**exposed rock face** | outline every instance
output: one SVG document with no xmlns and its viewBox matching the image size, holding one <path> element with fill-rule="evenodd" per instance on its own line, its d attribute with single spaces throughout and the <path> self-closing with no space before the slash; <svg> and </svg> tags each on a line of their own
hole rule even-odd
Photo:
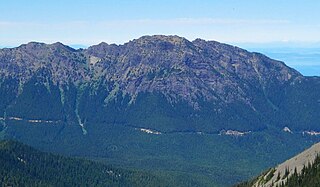
<svg viewBox="0 0 320 187">
<path fill-rule="evenodd" d="M 131 95 L 136 95 L 140 92 L 151 92 L 158 91 L 165 94 L 169 99 L 174 100 L 182 98 L 194 104 L 200 98 L 207 100 L 219 100 L 225 102 L 231 102 L 237 100 L 241 100 L 250 103 L 250 97 L 247 91 L 253 88 L 258 89 L 262 89 L 272 82 L 283 84 L 291 79 L 301 76 L 299 73 L 280 62 L 272 60 L 263 55 L 246 51 L 239 48 L 216 42 L 209 42 L 198 39 L 192 42 L 177 36 L 162 36 L 145 36 L 127 43 L 122 46 L 108 45 L 104 43 L 89 48 L 85 53 L 92 58 L 100 58 L 100 62 L 95 65 L 95 69 L 98 74 L 118 83 L 122 89 Z"/>
<path fill-rule="evenodd" d="M 2 79 L 7 77 L 10 78 L 17 78 L 23 83 L 30 79 L 35 74 L 40 71 L 46 71 L 47 76 L 56 83 L 68 82 L 69 81 L 75 82 L 81 80 L 81 81 L 86 80 L 88 75 L 87 60 L 83 54 L 71 48 L 60 43 L 48 44 L 32 42 L 27 44 L 22 45 L 16 48 L 8 49 L 0 49 L 0 67 L 1 65 L 0 75 Z"/>
<path fill-rule="evenodd" d="M 0 117 L 6 119 L 5 115 L 32 120 L 48 121 L 53 120 L 79 124 L 84 130 L 86 122 L 103 123 L 115 123 L 128 124 L 163 131 L 193 131 L 216 132 L 225 129 L 232 129 L 240 132 L 265 129 L 269 126 L 286 127 L 295 130 L 319 130 L 316 126 L 319 104 L 312 100 L 319 100 L 317 95 L 320 82 L 317 78 L 305 78 L 298 72 L 279 61 L 273 60 L 261 54 L 249 52 L 240 48 L 217 42 L 198 39 L 191 42 L 182 37 L 157 35 L 142 37 L 121 45 L 101 43 L 84 50 L 75 50 L 60 43 L 47 44 L 31 42 L 13 49 L 0 49 L 0 90 L 3 100 L 0 104 Z M 299 107 L 305 107 L 305 113 L 301 113 Z M 296 102 L 296 100 L 307 100 L 303 102 Z M 305 125 L 301 126 L 302 121 Z"/>
<path fill-rule="evenodd" d="M 174 102 L 180 99 L 187 101 L 196 108 L 199 108 L 198 99 L 223 103 L 239 101 L 252 105 L 251 89 L 263 90 L 271 84 L 282 84 L 301 76 L 298 72 L 288 67 L 281 62 L 272 60 L 258 53 L 252 53 L 236 47 L 212 41 L 206 41 L 199 39 L 192 42 L 177 36 L 158 36 L 145 36 L 122 45 L 109 45 L 105 43 L 90 47 L 85 50 L 75 50 L 60 43 L 55 43 L 50 45 L 33 42 L 16 48 L 0 50 L 0 62 L 1 68 L 0 77 L 15 77 L 24 82 L 42 69 L 54 83 L 64 84 L 70 82 L 77 83 L 103 79 L 119 86 L 120 90 L 134 98 L 141 92 L 159 92 L 165 95 L 170 102 Z"/>
</svg>

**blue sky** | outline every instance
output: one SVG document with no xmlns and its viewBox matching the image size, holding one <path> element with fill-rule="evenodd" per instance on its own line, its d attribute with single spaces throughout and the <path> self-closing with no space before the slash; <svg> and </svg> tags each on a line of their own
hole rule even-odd
<svg viewBox="0 0 320 187">
<path fill-rule="evenodd" d="M 103 42 L 121 44 L 144 35 L 162 34 L 183 36 L 190 40 L 198 38 L 223 42 L 246 48 L 273 48 L 277 47 L 312 48 L 320 48 L 320 0 L 314 0 L 195 0 L 90 0 L 0 0 L 0 47 L 15 46 L 32 41 L 51 43 L 58 41 L 70 45 L 78 44 L 87 46 Z M 320 67 L 320 63 L 314 64 Z"/>
<path fill-rule="evenodd" d="M 91 45 L 104 41 L 110 43 L 123 43 L 129 40 L 143 35 L 164 34 L 175 34 L 191 39 L 200 38 L 236 44 L 240 43 L 280 43 L 314 45 L 320 44 L 320 1 L 316 0 L 241 0 L 161 0 L 156 1 L 152 0 L 73 0 L 0 0 L 0 46 L 13 46 L 30 41 L 41 41 L 49 43 L 60 41 L 67 44 L 76 44 Z"/>
</svg>

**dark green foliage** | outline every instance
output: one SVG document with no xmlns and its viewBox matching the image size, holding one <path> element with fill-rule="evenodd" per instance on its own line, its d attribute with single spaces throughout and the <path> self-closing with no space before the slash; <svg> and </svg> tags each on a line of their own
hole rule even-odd
<svg viewBox="0 0 320 187">
<path fill-rule="evenodd" d="M 289 173 L 289 168 L 286 168 L 285 171 L 285 173 L 283 177 L 281 178 L 283 179 L 287 178 L 290 172 Z"/>
<path fill-rule="evenodd" d="M 281 100 L 279 104 L 279 108 L 286 112 L 287 118 L 282 123 L 297 130 L 311 130 L 320 131 L 319 122 L 320 112 L 319 114 L 320 108 L 320 102 L 319 98 L 320 88 L 320 79 L 317 77 L 308 77 L 304 79 L 299 81 L 297 81 L 291 85 L 286 87 L 284 91 L 284 95 Z"/>
<path fill-rule="evenodd" d="M 241 183 L 234 186 L 236 187 L 251 187 L 255 184 L 256 180 L 253 180 L 249 181 L 243 182 Z"/>
<path fill-rule="evenodd" d="M 270 169 L 265 171 L 258 176 L 260 177 L 256 177 L 250 180 L 236 184 L 236 185 L 233 186 L 236 187 L 252 187 L 258 180 L 260 183 L 260 180 L 262 184 L 265 183 L 265 182 L 270 180 L 274 175 L 275 169 L 273 168 Z M 264 176 L 268 173 L 269 173 L 266 178 L 266 179 L 261 178 L 260 176 Z M 278 176 L 279 178 L 280 180 L 280 176 Z"/>
<path fill-rule="evenodd" d="M 279 181 L 281 179 L 280 174 L 280 173 L 279 171 L 276 181 Z"/>
<path fill-rule="evenodd" d="M 289 174 L 289 169 L 285 169 L 285 174 L 282 179 L 288 178 L 286 180 L 281 182 L 279 186 L 278 184 L 277 187 L 316 187 L 320 186 L 320 156 L 317 156 L 315 160 L 312 164 L 308 162 L 308 165 L 303 167 L 302 172 L 298 173 L 296 168 L 294 169 L 294 173 L 293 173 L 287 178 Z M 251 187 L 257 181 L 257 177 L 256 179 L 250 181 L 244 182 L 236 186 L 237 187 Z M 279 174 L 276 181 L 280 181 L 280 172 Z M 270 177 L 270 179 L 268 175 L 266 181 L 269 181 L 272 176 Z M 259 176 L 263 176 L 266 174 L 262 174 Z"/>
<path fill-rule="evenodd" d="M 16 100 L 8 105 L 7 116 L 24 117 L 28 119 L 58 120 L 55 125 L 46 123 L 29 123 L 25 120 L 17 121 L 7 119 L 1 122 L 6 124 L 1 133 L 3 138 L 11 138 L 21 141 L 45 151 L 56 152 L 67 155 L 92 158 L 125 167 L 144 169 L 160 172 L 173 171 L 193 180 L 222 185 L 231 185 L 237 182 L 245 180 L 273 165 L 288 158 L 320 138 L 303 137 L 298 134 L 293 135 L 281 132 L 284 122 L 288 118 L 283 115 L 283 106 L 273 100 L 269 101 L 279 108 L 274 110 L 271 103 L 265 105 L 261 101 L 267 97 L 258 90 L 255 92 L 257 111 L 253 111 L 250 107 L 240 102 L 227 105 L 218 102 L 214 103 L 199 101 L 202 110 L 196 110 L 186 102 L 180 100 L 170 103 L 165 96 L 159 93 L 140 93 L 134 101 L 130 102 L 132 98 L 118 90 L 116 83 L 108 82 L 101 80 L 76 86 L 72 83 L 65 85 L 53 85 L 49 79 L 41 80 L 47 84 L 37 83 L 38 79 L 46 77 L 40 73 L 23 86 L 23 90 Z M 221 129 L 230 129 L 242 131 L 252 130 L 254 132 L 245 137 L 230 137 L 217 135 Z M 146 128 L 161 131 L 162 135 L 154 135 L 141 132 L 138 128 Z M 88 132 L 87 136 L 83 135 L 79 122 L 78 116 Z M 276 93 L 268 93 L 270 98 L 279 97 Z M 205 134 L 197 134 L 198 130 Z M 280 155 L 274 158 L 270 155 Z M 283 153 L 282 149 L 286 149 L 286 153 Z M 279 124 L 275 119 L 279 119 Z"/>
<path fill-rule="evenodd" d="M 267 175 L 266 180 L 267 181 L 269 181 L 274 175 L 275 169 L 273 169 L 275 168 L 271 169 L 270 173 Z"/>
<path fill-rule="evenodd" d="M 1 117 L 4 116 L 5 111 L 9 104 L 13 102 L 16 98 L 18 92 L 19 84 L 18 80 L 17 80 L 13 78 L 11 79 L 0 79 L 0 115 Z"/>
<path fill-rule="evenodd" d="M 316 187 L 320 186 L 320 157 L 318 156 L 317 156 L 313 164 L 310 164 L 309 162 L 308 166 L 305 166 L 302 171 L 301 173 L 297 173 L 296 168 L 295 171 L 288 179 L 284 184 L 280 185 L 280 187 Z"/>
<path fill-rule="evenodd" d="M 165 173 L 171 171 L 194 181 L 205 183 L 212 183 L 223 186 L 227 185 L 231 185 L 249 178 L 260 173 L 264 169 L 288 158 L 310 145 L 309 143 L 305 143 L 308 139 L 299 135 L 292 135 L 285 133 L 281 133 L 277 134 L 276 131 L 255 133 L 242 137 L 231 137 L 215 134 L 200 134 L 188 132 L 176 132 L 164 133 L 160 135 L 146 134 L 135 128 L 117 124 L 103 124 L 87 123 L 86 127 L 89 134 L 83 135 L 79 125 L 49 126 L 45 124 L 33 125 L 20 123 L 16 124 L 10 122 L 6 134 L 14 134 L 16 138 L 31 145 L 35 145 L 42 150 L 53 152 L 57 152 L 66 155 L 90 158 L 124 168 L 132 168 L 149 170 L 155 172 Z M 271 155 L 279 155 L 277 158 Z M 30 138 L 31 133 L 34 137 Z M 285 148 L 286 152 L 282 152 Z"/>
<path fill-rule="evenodd" d="M 246 131 L 247 130 L 258 130 L 266 128 L 266 124 L 254 113 L 252 113 L 251 109 L 243 103 L 234 103 L 223 108 L 221 108 L 221 103 L 208 103 L 204 101 L 201 102 L 201 110 L 196 110 L 185 101 L 175 101 L 171 104 L 164 95 L 159 93 L 144 93 L 140 94 L 131 102 L 132 98 L 124 94 L 120 91 L 115 93 L 114 97 L 106 102 L 106 99 L 114 87 L 108 88 L 100 84 L 96 89 L 88 86 L 84 86 L 79 97 L 79 113 L 84 122 L 93 123 L 119 124 L 137 127 L 141 127 L 159 130 L 165 132 L 177 132 L 181 131 L 188 132 L 193 132 L 202 131 L 210 133 L 216 133 L 223 129 L 230 129 Z M 219 113 L 216 109 L 220 107 Z"/>
<path fill-rule="evenodd" d="M 0 182 L 1 186 L 202 186 L 203 184 L 184 178 L 179 179 L 179 175 L 174 173 L 159 173 L 155 175 L 146 172 L 118 169 L 91 161 L 80 159 L 68 158 L 47 153 L 39 152 L 28 146 L 16 142 L 8 141 L 0 141 Z"/>
<path fill-rule="evenodd" d="M 7 112 L 6 110 L 8 116 L 15 117 L 30 119 L 58 120 L 63 121 L 64 119 L 64 114 L 61 101 L 61 97 L 59 87 L 53 84 L 48 77 L 48 73 L 44 70 L 39 70 L 37 74 L 29 81 L 21 87 L 22 93 L 18 95 L 17 99 L 12 103 L 8 107 Z"/>
</svg>

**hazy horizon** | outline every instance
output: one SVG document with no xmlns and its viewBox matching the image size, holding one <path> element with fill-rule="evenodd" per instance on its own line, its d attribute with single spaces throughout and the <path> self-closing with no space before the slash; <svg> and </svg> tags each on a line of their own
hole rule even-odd
<svg viewBox="0 0 320 187">
<path fill-rule="evenodd" d="M 53 0 L 43 1 L 39 0 L 27 1 L 22 0 L 8 1 L 1 1 L 0 30 L 0 46 L 13 46 L 31 41 L 50 43 L 58 41 L 69 45 L 73 44 L 92 45 L 102 41 L 120 44 L 143 35 L 153 35 L 158 34 L 183 36 L 190 40 L 199 38 L 233 44 L 238 43 L 294 43 L 299 44 L 320 43 L 320 17 L 318 13 L 320 2 L 294 0 L 289 2 L 282 0 L 259 1 L 249 0 L 245 1 L 229 0 L 222 1 L 212 0 L 205 0 L 200 3 L 189 0 L 166 0 L 162 1 L 126 0 L 121 1 L 111 0 L 98 0 L 94 1 L 84 0 L 73 1 Z"/>
</svg>

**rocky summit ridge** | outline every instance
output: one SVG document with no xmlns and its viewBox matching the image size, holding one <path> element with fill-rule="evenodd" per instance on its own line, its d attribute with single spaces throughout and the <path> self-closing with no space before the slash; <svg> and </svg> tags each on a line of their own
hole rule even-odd
<svg viewBox="0 0 320 187">
<path fill-rule="evenodd" d="M 82 50 L 76 50 L 61 43 L 48 44 L 31 42 L 12 49 L 0 49 L 0 77 L 15 78 L 22 84 L 41 71 L 55 84 L 63 85 L 71 82 L 76 84 L 85 83 L 90 83 L 102 80 L 113 83 L 113 89 L 122 90 L 124 94 L 129 94 L 133 101 L 139 93 L 150 92 L 158 92 L 164 95 L 171 103 L 181 99 L 199 109 L 199 100 L 228 103 L 236 101 L 240 101 L 252 105 L 252 98 L 248 92 L 252 89 L 263 90 L 273 84 L 284 84 L 302 77 L 301 74 L 281 62 L 273 60 L 259 53 L 251 53 L 240 48 L 213 41 L 208 41 L 197 39 L 191 42 L 184 38 L 177 36 L 170 36 L 156 35 L 154 36 L 144 36 L 121 45 L 101 43 Z"/>
</svg>

